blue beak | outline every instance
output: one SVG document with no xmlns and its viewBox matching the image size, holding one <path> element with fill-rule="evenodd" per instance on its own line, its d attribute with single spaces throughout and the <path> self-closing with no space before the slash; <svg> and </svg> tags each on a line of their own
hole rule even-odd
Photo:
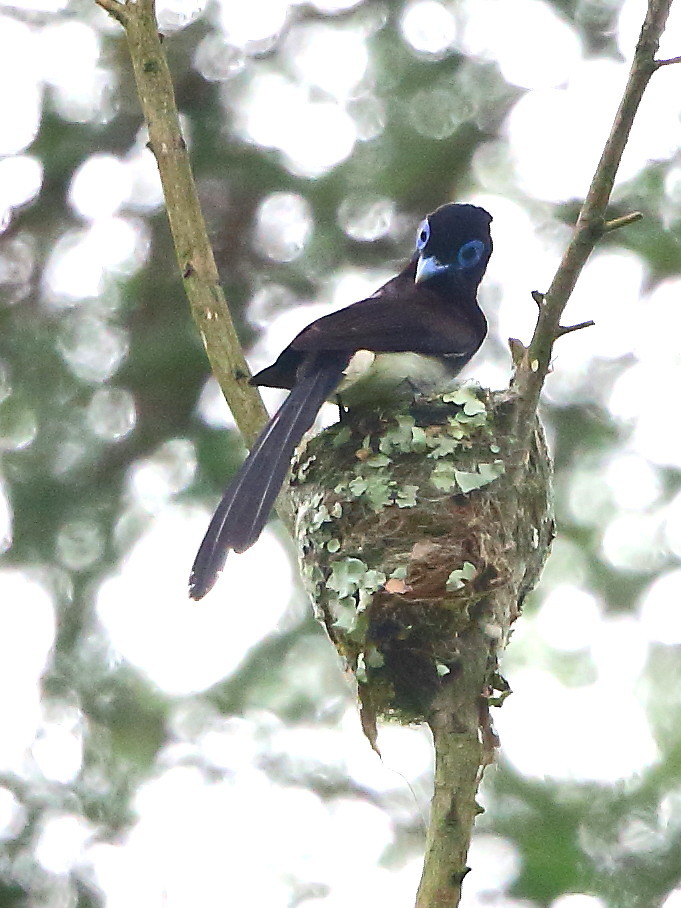
<svg viewBox="0 0 681 908">
<path fill-rule="evenodd" d="M 420 256 L 417 262 L 415 278 L 415 283 L 420 283 L 429 279 L 448 270 L 451 266 L 440 263 L 434 256 Z"/>
</svg>

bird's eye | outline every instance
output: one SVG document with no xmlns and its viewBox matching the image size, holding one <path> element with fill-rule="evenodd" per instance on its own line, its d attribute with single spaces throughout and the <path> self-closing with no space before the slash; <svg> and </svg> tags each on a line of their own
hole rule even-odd
<svg viewBox="0 0 681 908">
<path fill-rule="evenodd" d="M 483 256 L 485 249 L 485 244 L 481 241 L 476 239 L 463 244 L 459 249 L 457 256 L 457 263 L 460 268 L 465 269 L 472 268 L 480 262 Z"/>
<path fill-rule="evenodd" d="M 430 238 L 430 225 L 427 219 L 425 219 L 418 228 L 416 240 L 416 249 L 419 253 L 425 246 Z"/>
</svg>

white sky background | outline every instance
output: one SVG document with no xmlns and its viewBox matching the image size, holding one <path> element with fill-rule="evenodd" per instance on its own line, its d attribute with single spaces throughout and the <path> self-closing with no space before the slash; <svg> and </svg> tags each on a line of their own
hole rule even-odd
<svg viewBox="0 0 681 908">
<path fill-rule="evenodd" d="M 367 747 L 350 704 L 318 727 L 286 727 L 267 710 L 238 719 L 208 714 L 192 725 L 183 718 L 184 700 L 233 673 L 264 636 L 293 626 L 304 609 L 281 538 L 270 529 L 246 555 L 230 559 L 221 581 L 200 606 L 186 599 L 186 577 L 209 513 L 174 501 L 193 481 L 197 460 L 191 441 L 177 438 L 132 469 L 120 531 L 144 518 L 149 529 L 97 594 L 97 614 L 113 658 L 127 661 L 176 702 L 175 739 L 158 758 L 158 773 L 136 793 L 137 822 L 119 842 L 105 845 L 76 813 L 47 817 L 35 847 L 38 860 L 59 879 L 73 869 L 102 890 L 107 908 L 178 908 L 194 904 L 287 906 L 295 887 L 309 886 L 309 906 L 332 908 L 350 903 L 412 905 L 420 865 L 379 866 L 394 837 L 393 816 L 409 817 L 427 804 L 431 754 L 425 731 L 387 727 L 381 734 L 384 766 Z M 627 62 L 586 57 L 575 32 L 542 0 L 417 1 L 404 4 L 401 25 L 404 41 L 420 58 L 440 59 L 455 49 L 497 63 L 507 81 L 526 90 L 509 115 L 501 141 L 481 147 L 472 165 L 480 190 L 469 199 L 493 211 L 495 249 L 482 296 L 503 290 L 499 335 L 527 338 L 535 320 L 527 290 L 548 285 L 567 235 L 517 202 L 525 194 L 548 204 L 583 196 L 624 83 Z M 654 649 L 681 644 L 681 566 L 651 581 L 634 616 L 612 617 L 585 583 L 579 553 L 559 541 L 547 573 L 542 608 L 519 623 L 504 665 L 514 693 L 496 718 L 506 759 L 530 777 L 610 783 L 633 779 L 659 758 L 647 717 L 646 668 Z M 584 526 L 604 525 L 601 554 L 617 569 L 653 572 L 665 557 L 681 561 L 681 499 L 662 504 L 662 467 L 681 468 L 681 433 L 667 414 L 668 398 L 650 389 L 681 387 L 681 278 L 670 278 L 648 293 L 644 265 L 629 253 L 608 250 L 595 253 L 566 312 L 566 322 L 595 318 L 598 326 L 561 341 L 546 397 L 558 406 L 586 400 L 604 405 L 629 435 L 602 463 L 577 463 L 565 507 Z M 294 5 L 280 0 L 215 3 L 209 9 L 173 0 L 159 5 L 160 23 L 169 32 L 206 13 L 216 28 L 197 48 L 195 66 L 207 79 L 224 83 L 250 65 L 252 74 L 240 96 L 224 93 L 242 139 L 277 151 L 290 172 L 309 179 L 328 173 L 382 128 L 383 111 L 361 88 L 367 69 L 371 16 L 355 24 L 309 23 L 291 29 L 280 48 L 286 71 L 251 58 L 274 45 Z M 110 444 L 135 429 L 135 400 L 115 382 L 130 339 L 107 318 L 116 305 L 116 280 L 142 267 L 150 245 L 141 215 L 160 207 L 162 194 L 143 132 L 125 155 L 94 154 L 73 174 L 68 199 L 80 222 L 54 246 L 44 275 L 43 304 L 72 315 L 58 345 L 67 368 L 93 388 L 87 421 L 92 437 Z M 0 220 L 41 193 L 42 165 L 31 152 L 46 95 L 66 122 L 104 123 L 114 115 L 115 76 L 102 55 L 102 36 L 117 29 L 101 12 L 29 24 L 15 10 L 60 11 L 66 0 L 15 0 L 0 6 L 0 84 L 13 87 L 0 95 Z M 66 785 L 78 776 L 82 759 L 82 717 L 76 708 L 58 713 L 39 697 L 39 682 L 55 638 L 55 606 L 38 572 L 0 569 L 0 671 L 13 695 L 0 701 L 0 771 Z M 251 355 L 256 369 L 272 359 L 299 328 L 332 306 L 348 305 L 388 276 L 347 269 L 331 276 L 319 299 L 274 314 L 286 291 L 271 286 L 254 298 L 249 318 L 264 330 Z M 628 146 L 620 182 L 632 179 L 652 160 L 668 160 L 681 145 L 681 67 L 670 67 L 655 75 Z M 274 262 L 294 262 L 315 233 L 314 217 L 303 194 L 275 193 L 263 200 L 253 230 L 253 246 Z M 512 843 L 482 832 L 474 841 L 465 907 L 487 904 L 475 881 L 482 878 L 504 908 L 521 907 L 504 894 L 520 870 Z M 273 753 L 303 776 L 312 764 L 377 792 L 377 803 L 348 798 L 325 802 L 303 787 L 273 781 L 263 763 Z M 361 196 L 346 199 L 337 216 L 349 236 L 367 242 L 404 230 L 391 199 Z M 83 570 L 101 556 L 101 527 L 80 520 L 61 528 L 57 555 L 65 570 Z M 346 697 L 332 655 L 320 646 L 291 667 L 302 683 Z M 0 440 L 6 451 L 29 447 L 38 429 L 34 413 L 21 406 Z M 631 365 L 606 393 L 594 386 L 588 366 L 632 352 Z M 619 20 L 618 45 L 628 61 L 645 3 L 626 0 Z M 0 787 L 0 838 L 14 836 L 26 820 L 9 790 Z M 229 422 L 210 382 L 199 403 L 202 416 L 213 426 Z M 681 8 L 676 4 L 660 55 L 681 54 Z M 582 681 L 564 685 L 551 671 L 556 654 L 582 666 Z M 675 168 L 665 182 L 667 217 L 679 217 L 681 168 Z M 445 135 L 458 124 L 456 109 L 440 122 L 424 121 L 414 109 L 414 129 Z M 12 508 L 0 486 L 0 551 L 11 544 Z M 484 384 L 503 385 L 506 371 L 483 358 L 474 374 Z M 602 908 L 598 898 L 579 894 L 558 899 L 551 908 Z M 322 13 L 363 6 L 356 0 L 318 0 Z M 642 329 L 641 308 L 669 327 L 663 334 Z M 491 162 L 509 163 L 514 185 L 500 185 Z M 247 597 L 252 604 L 236 627 L 229 608 Z M 538 731 L 537 717 L 560 716 L 547 736 Z M 191 762 L 199 758 L 221 772 L 217 782 Z M 681 904 L 673 894 L 664 908 Z"/>
</svg>

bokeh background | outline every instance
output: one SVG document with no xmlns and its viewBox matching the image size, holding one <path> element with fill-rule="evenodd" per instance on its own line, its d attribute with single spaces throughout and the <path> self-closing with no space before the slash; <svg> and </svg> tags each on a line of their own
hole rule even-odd
<svg viewBox="0 0 681 908">
<path fill-rule="evenodd" d="M 297 582 L 290 543 L 275 522 L 248 554 L 232 558 L 213 594 L 197 605 L 186 598 L 187 573 L 214 504 L 245 451 L 208 367 L 178 279 L 154 161 L 148 150 L 121 29 L 89 0 L 0 0 L 0 726 L 0 906 L 117 908 L 411 906 L 418 881 L 432 768 L 431 744 L 423 728 L 383 727 L 381 762 L 362 737 L 350 687 Z M 620 96 L 645 5 L 639 0 L 309 0 L 163 0 L 158 11 L 200 193 L 223 281 L 253 367 L 260 368 L 309 320 L 371 292 L 410 255 L 416 226 L 426 212 L 451 199 L 480 203 L 492 211 L 495 251 L 480 295 L 492 331 L 467 375 L 496 388 L 509 381 L 508 336 L 528 340 L 536 315 L 529 291 L 545 289 L 559 260 Z M 679 908 L 681 904 L 681 197 L 681 69 L 669 66 L 656 75 L 640 111 L 613 200 L 613 216 L 640 208 L 646 220 L 608 238 L 591 258 L 565 320 L 596 319 L 597 326 L 559 341 L 542 411 L 555 457 L 559 535 L 542 583 L 518 624 L 502 666 L 514 692 L 495 717 L 502 741 L 499 764 L 486 773 L 464 892 L 465 908 Z M 662 54 L 681 54 L 681 12 L 675 4 Z"/>
</svg>

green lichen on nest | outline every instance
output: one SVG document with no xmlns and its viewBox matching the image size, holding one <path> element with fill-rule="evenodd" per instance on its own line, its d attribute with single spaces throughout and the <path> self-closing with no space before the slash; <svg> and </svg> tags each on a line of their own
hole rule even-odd
<svg viewBox="0 0 681 908">
<path fill-rule="evenodd" d="M 549 465 L 544 449 L 535 451 L 520 490 L 517 483 L 506 482 L 507 397 L 464 384 L 443 397 L 416 400 L 408 410 L 380 415 L 358 411 L 312 440 L 294 465 L 292 481 L 302 573 L 319 617 L 358 681 L 361 699 L 374 715 L 395 715 L 407 721 L 423 718 L 443 679 L 457 670 L 461 637 L 474 624 L 484 623 L 490 648 L 491 674 L 497 665 L 493 654 L 505 641 L 519 602 L 535 583 L 550 543 Z M 499 604 L 496 589 L 512 590 Z"/>
</svg>

